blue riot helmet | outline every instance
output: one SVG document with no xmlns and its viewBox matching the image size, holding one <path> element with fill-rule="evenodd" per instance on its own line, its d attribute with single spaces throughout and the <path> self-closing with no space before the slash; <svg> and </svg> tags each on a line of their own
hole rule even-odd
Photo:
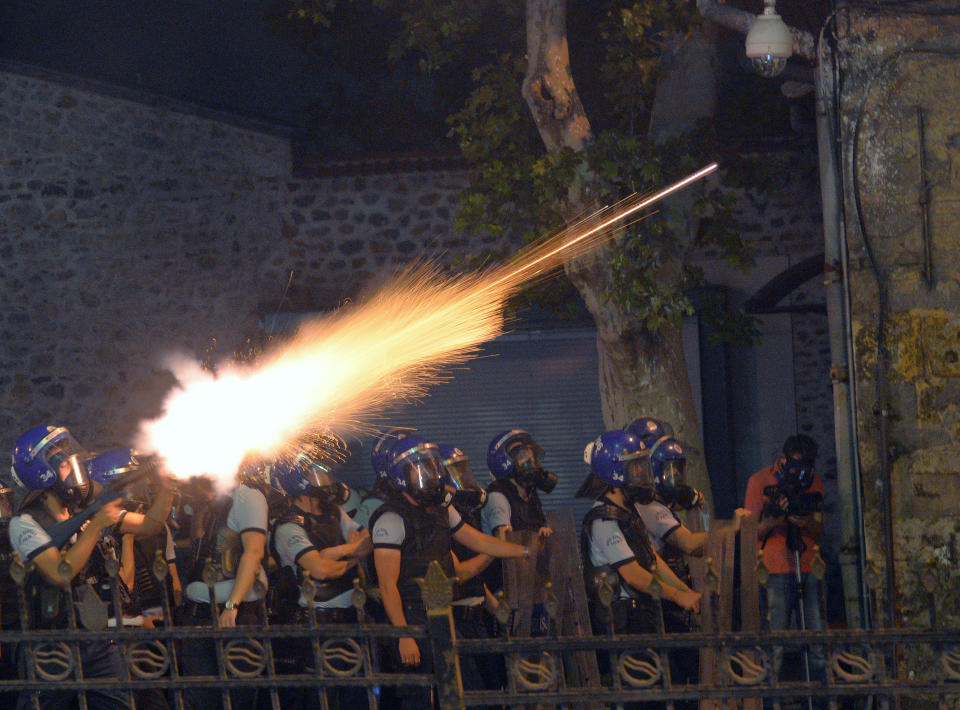
<svg viewBox="0 0 960 710">
<path fill-rule="evenodd" d="M 17 484 L 31 491 L 41 491 L 50 490 L 58 495 L 64 503 L 82 506 L 88 502 L 92 489 L 90 479 L 84 462 L 89 458 L 89 454 L 64 427 L 37 426 L 24 433 L 17 441 L 13 451 L 11 473 Z M 29 503 L 26 498 L 22 505 Z"/>
<path fill-rule="evenodd" d="M 590 457 L 591 474 L 605 484 L 617 488 L 622 488 L 629 501 L 642 504 L 650 503 L 654 497 L 654 488 L 650 463 L 650 452 L 644 448 L 638 437 L 631 433 L 623 430 L 612 430 L 603 433 L 595 440 Z"/>
<path fill-rule="evenodd" d="M 94 455 L 85 462 L 88 473 L 91 480 L 102 485 L 107 485 L 121 476 L 140 468 L 141 464 L 135 451 L 129 448 L 119 448 Z M 142 482 L 125 490 L 125 504 L 128 509 L 135 510 L 141 504 L 146 504 L 152 497 L 149 483 Z"/>
<path fill-rule="evenodd" d="M 282 457 L 271 463 L 269 469 L 272 486 L 290 497 L 313 496 L 330 505 L 341 505 L 346 502 L 350 494 L 349 488 L 343 483 L 336 481 L 328 467 L 303 455 L 299 455 L 292 457 Z"/>
<path fill-rule="evenodd" d="M 685 470 L 686 458 L 680 443 L 673 437 L 666 436 L 660 438 L 653 446 L 651 450 L 651 460 L 657 495 L 662 502 L 668 505 L 678 505 L 686 509 L 696 507 L 702 503 L 704 497 L 697 490 L 687 485 L 685 481 Z"/>
<path fill-rule="evenodd" d="M 635 435 L 646 448 L 651 448 L 661 438 L 665 436 L 673 436 L 674 432 L 672 426 L 668 423 L 650 416 L 645 415 L 637 418 L 624 428 L 625 430 Z"/>
<path fill-rule="evenodd" d="M 393 427 L 380 434 L 374 442 L 371 452 L 371 463 L 375 476 L 375 480 L 380 480 L 387 477 L 387 469 L 389 464 L 390 450 L 394 443 L 412 434 L 414 429 L 407 427 Z"/>
<path fill-rule="evenodd" d="M 90 479 L 104 485 L 108 484 L 120 476 L 137 469 L 139 465 L 134 450 L 127 448 L 119 448 L 94 455 L 86 461 L 86 466 Z"/>
<path fill-rule="evenodd" d="M 396 492 L 406 493 L 418 503 L 422 505 L 441 505 L 445 499 L 445 489 L 443 475 L 443 465 L 438 446 L 420 438 L 408 436 L 397 442 L 390 449 L 390 456 L 387 472 L 387 481 Z"/>
<path fill-rule="evenodd" d="M 452 503 L 459 509 L 470 510 L 482 507 L 486 502 L 487 492 L 477 484 L 469 458 L 461 449 L 453 446 L 439 445 L 439 452 L 443 463 L 445 483 L 453 489 Z"/>
<path fill-rule="evenodd" d="M 492 439 L 488 447 L 487 458 L 488 467 L 494 478 L 511 477 L 519 484 L 527 488 L 537 488 L 546 493 L 550 493 L 556 486 L 558 479 L 555 474 L 544 469 L 541 464 L 544 457 L 544 450 L 525 430 L 514 429 L 503 432 Z"/>
<path fill-rule="evenodd" d="M 249 453 L 241 462 L 238 468 L 237 477 L 241 484 L 261 491 L 266 496 L 268 492 L 272 490 L 277 493 L 284 493 L 274 485 L 270 473 L 271 461 L 259 455 Z"/>
</svg>

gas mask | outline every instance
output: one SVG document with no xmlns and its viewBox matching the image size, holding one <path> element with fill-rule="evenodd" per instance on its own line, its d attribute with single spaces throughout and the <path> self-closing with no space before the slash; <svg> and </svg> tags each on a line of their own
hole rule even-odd
<svg viewBox="0 0 960 710">
<path fill-rule="evenodd" d="M 442 505 L 445 501 L 446 490 L 441 472 L 441 462 L 435 453 L 422 454 L 415 450 L 405 457 L 403 474 L 406 485 L 406 492 L 420 505 L 426 507 Z"/>
<path fill-rule="evenodd" d="M 328 484 L 310 487 L 309 495 L 326 505 L 333 506 L 340 506 L 346 503 L 350 496 L 350 490 L 348 486 L 341 482 L 333 482 Z"/>
<path fill-rule="evenodd" d="M 76 511 L 85 507 L 93 497 L 93 484 L 89 476 L 85 463 L 81 458 L 86 458 L 86 451 L 72 451 L 67 447 L 53 446 L 44 455 L 51 469 L 60 473 L 53 486 L 52 490 L 69 509 Z"/>
<path fill-rule="evenodd" d="M 486 502 L 487 495 L 486 491 L 477 485 L 468 456 L 456 450 L 457 454 L 444 459 L 444 468 L 449 498 L 447 505 L 451 504 L 459 510 L 467 511 L 481 508 Z"/>
<path fill-rule="evenodd" d="M 630 504 L 646 505 L 654 501 L 656 492 L 653 482 L 653 478 L 649 453 L 645 450 L 643 455 L 626 462 L 625 471 L 625 480 L 623 486 L 624 494 Z"/>
<path fill-rule="evenodd" d="M 685 510 L 691 510 L 702 507 L 704 502 L 704 496 L 699 490 L 687 485 L 681 485 L 677 487 L 673 502 Z"/>
<path fill-rule="evenodd" d="M 515 470 L 514 477 L 517 483 L 526 488 L 534 488 L 548 494 L 554 490 L 558 481 L 557 475 L 542 468 L 543 451 L 539 446 L 523 443 L 514 447 L 508 452 L 515 464 Z"/>
</svg>

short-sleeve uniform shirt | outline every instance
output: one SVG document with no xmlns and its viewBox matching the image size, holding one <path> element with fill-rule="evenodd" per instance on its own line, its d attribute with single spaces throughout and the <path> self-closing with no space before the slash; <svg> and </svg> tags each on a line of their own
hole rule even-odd
<svg viewBox="0 0 960 710">
<path fill-rule="evenodd" d="M 257 531 L 267 535 L 268 523 L 268 505 L 264 494 L 258 490 L 241 484 L 231 493 L 232 503 L 227 518 L 226 527 L 241 535 L 245 532 Z M 185 593 L 190 600 L 197 602 L 209 602 L 208 587 L 201 581 L 194 581 L 187 585 Z M 233 588 L 234 580 L 228 579 L 216 582 L 214 589 L 217 602 L 222 603 L 228 599 Z M 242 601 L 256 601 L 261 597 L 257 595 L 256 585 L 252 585 Z M 261 582 L 265 591 L 268 579 L 261 564 L 257 572 L 257 577 Z"/>
<path fill-rule="evenodd" d="M 635 504 L 636 509 L 642 520 L 655 550 L 660 553 L 666 543 L 666 538 L 673 532 L 682 526 L 675 513 L 659 501 L 655 501 L 645 505 Z"/>
<path fill-rule="evenodd" d="M 21 561 L 26 564 L 44 550 L 53 546 L 52 538 L 35 519 L 27 512 L 12 518 L 9 524 L 8 532 L 13 550 L 18 554 Z"/>
<path fill-rule="evenodd" d="M 399 549 L 404 541 L 406 536 L 405 526 L 402 517 L 394 512 L 386 512 L 378 518 L 371 533 L 373 541 L 373 548 Z M 465 524 L 459 513 L 452 505 L 446 508 L 448 517 L 451 534 L 455 533 Z"/>
<path fill-rule="evenodd" d="M 506 496 L 502 493 L 494 491 L 489 493 L 485 504 L 481 511 L 481 523 L 482 531 L 489 535 L 493 535 L 496 529 L 503 526 L 510 526 L 511 522 L 512 507 Z"/>
<path fill-rule="evenodd" d="M 278 557 L 277 562 L 282 566 L 287 566 L 297 569 L 299 558 L 313 550 L 319 550 L 312 543 L 303 527 L 294 522 L 287 522 L 278 526 L 273 534 L 273 546 L 276 550 Z M 318 608 L 347 608 L 351 606 L 351 600 L 352 590 L 348 590 L 327 601 L 314 600 L 314 606 Z M 339 527 L 344 540 L 348 539 L 351 533 L 362 530 L 362 526 L 349 516 L 343 509 L 339 508 Z M 305 598 L 301 595 L 299 599 L 300 606 L 306 607 L 307 603 Z"/>
<path fill-rule="evenodd" d="M 591 563 L 595 567 L 610 566 L 617 570 L 624 565 L 636 560 L 636 556 L 627 542 L 618 522 L 614 520 L 597 519 L 592 522 L 588 531 L 589 541 L 588 549 Z M 620 598 L 626 598 L 630 596 L 626 589 L 621 585 Z M 603 504 L 599 501 L 593 504 L 594 508 Z"/>
</svg>

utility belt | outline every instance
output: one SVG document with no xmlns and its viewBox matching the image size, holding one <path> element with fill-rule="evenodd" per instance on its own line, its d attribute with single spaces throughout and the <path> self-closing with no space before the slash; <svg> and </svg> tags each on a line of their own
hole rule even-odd
<svg viewBox="0 0 960 710">
<path fill-rule="evenodd" d="M 344 575 L 344 576 L 333 580 L 321 581 L 313 580 L 315 591 L 314 600 L 324 602 L 329 601 L 344 593 L 353 589 L 354 583 L 355 575 Z"/>
<path fill-rule="evenodd" d="M 354 607 L 332 608 L 323 608 L 315 607 L 313 611 L 318 624 L 352 624 L 358 621 L 357 611 Z M 306 618 L 309 619 L 310 609 L 304 609 Z"/>
<path fill-rule="evenodd" d="M 181 608 L 181 619 L 188 623 L 185 625 L 193 625 L 188 622 L 198 620 L 209 621 L 212 619 L 211 614 L 210 603 L 206 602 L 198 602 L 186 599 Z M 259 602 L 242 602 L 236 605 L 239 614 L 259 614 Z"/>
</svg>

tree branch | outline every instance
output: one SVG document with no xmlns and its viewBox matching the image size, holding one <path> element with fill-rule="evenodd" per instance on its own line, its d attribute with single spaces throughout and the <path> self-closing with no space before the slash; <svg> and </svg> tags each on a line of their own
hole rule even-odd
<svg viewBox="0 0 960 710">
<path fill-rule="evenodd" d="M 552 152 L 564 147 L 579 151 L 591 134 L 590 125 L 575 87 L 570 67 L 566 30 L 566 0 L 526 0 L 527 69 L 522 86 L 522 95 L 530 110 L 547 150 Z"/>
<path fill-rule="evenodd" d="M 746 35 L 751 27 L 756 16 L 748 11 L 718 3 L 717 0 L 697 0 L 697 7 L 701 15 L 711 20 L 719 25 Z M 815 63 L 817 59 L 816 52 L 816 38 L 812 33 L 787 26 L 793 39 L 793 55 Z"/>
</svg>

